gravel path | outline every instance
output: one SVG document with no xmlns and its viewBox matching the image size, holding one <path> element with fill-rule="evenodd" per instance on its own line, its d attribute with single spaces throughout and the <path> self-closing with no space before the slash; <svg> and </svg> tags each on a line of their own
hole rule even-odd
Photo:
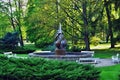
<svg viewBox="0 0 120 80">
<path fill-rule="evenodd" d="M 97 64 L 93 64 L 97 67 L 110 66 L 114 65 L 116 64 L 112 62 L 112 59 L 99 59 L 100 62 Z"/>
</svg>

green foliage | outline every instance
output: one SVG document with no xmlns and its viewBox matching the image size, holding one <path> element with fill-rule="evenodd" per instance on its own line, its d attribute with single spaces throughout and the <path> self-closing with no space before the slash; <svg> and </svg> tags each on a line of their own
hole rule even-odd
<svg viewBox="0 0 120 80">
<path fill-rule="evenodd" d="M 44 48 L 41 49 L 44 51 L 48 50 L 46 51 L 52 51 L 53 53 L 56 47 L 54 46 L 56 45 L 50 45 Z"/>
<path fill-rule="evenodd" d="M 95 36 L 91 38 L 91 44 L 95 45 L 96 47 L 101 41 L 102 40 L 98 37 Z"/>
<path fill-rule="evenodd" d="M 116 37 L 117 38 L 114 38 L 115 45 L 117 42 L 120 42 L 120 35 L 119 33 Z"/>
<path fill-rule="evenodd" d="M 54 1 L 50 0 L 40 0 L 42 1 L 36 0 L 29 0 L 28 5 L 29 3 L 28 12 L 28 13 L 25 19 L 25 24 L 27 27 L 27 37 L 31 42 L 35 42 L 35 43 L 38 47 L 42 47 L 41 48 L 54 41 L 54 38 L 53 37 L 55 33 L 55 29 L 54 28 L 56 23 L 55 18 L 54 14 L 55 15 L 56 15 L 55 10 L 55 5 Z"/>
<path fill-rule="evenodd" d="M 100 71 L 93 67 L 94 66 L 86 65 L 79 64 L 72 62 L 56 61 L 50 60 L 46 60 L 38 58 L 19 59 L 3 57 L 0 57 L 0 79 L 3 80 L 7 79 L 11 80 L 15 79 L 13 80 L 97 80 L 99 79 L 99 75 Z"/>
<path fill-rule="evenodd" d="M 66 50 L 74 52 L 79 52 L 83 50 L 85 50 L 85 48 L 83 47 L 77 46 L 73 46 L 70 48 Z"/>
<path fill-rule="evenodd" d="M 12 30 L 10 26 L 10 24 L 9 19 L 5 13 L 1 13 L 0 11 L 0 32 L 1 30 L 0 34 L 0 38 L 2 38 L 7 32 L 11 32 Z"/>
<path fill-rule="evenodd" d="M 26 54 L 31 53 L 35 51 L 35 49 L 29 48 L 19 47 L 18 47 L 11 49 L 9 48 L 5 49 L 7 48 L 1 49 L 0 48 L 0 53 L 7 52 L 12 52 L 16 54 Z M 4 44 L 4 46 L 5 46 L 5 45 Z M 8 46 L 8 45 L 7 44 L 7 46 Z M 10 47 L 10 46 L 9 45 L 9 47 Z"/>
<path fill-rule="evenodd" d="M 18 49 L 12 50 L 13 53 L 18 54 L 26 54 L 31 53 L 35 51 L 34 49 L 22 48 Z"/>
<path fill-rule="evenodd" d="M 57 24 L 61 23 L 62 25 L 62 29 L 66 39 L 70 41 L 74 41 L 75 40 L 77 42 L 81 40 L 85 40 L 83 38 L 85 34 L 84 33 L 85 29 L 83 19 L 82 8 L 82 4 L 85 1 L 80 0 L 79 1 L 67 0 L 60 0 L 60 1 L 57 5 L 57 0 L 40 0 L 42 1 L 36 0 L 28 0 L 28 11 L 27 15 L 25 19 L 26 22 L 25 23 L 27 27 L 27 36 L 30 41 L 36 43 L 36 45 L 41 45 L 38 47 L 42 47 L 45 46 L 44 44 L 52 42 L 54 42 L 54 38 L 55 34 L 57 31 L 59 25 Z M 88 24 L 90 24 L 90 26 L 88 27 L 94 28 L 97 24 L 98 20 L 100 16 L 101 5 L 101 1 L 97 0 L 98 1 L 88 1 L 86 0 L 85 3 L 86 1 L 87 10 L 88 10 L 86 14 L 87 14 L 86 17 L 88 17 Z M 86 31 L 89 32 L 93 32 L 90 30 Z"/>
<path fill-rule="evenodd" d="M 49 44 L 53 43 L 48 41 L 50 40 L 46 40 L 46 42 L 44 39 L 40 39 L 36 41 L 35 40 L 35 45 L 40 48 L 46 48 Z"/>
<path fill-rule="evenodd" d="M 19 39 L 18 32 L 14 32 L 12 33 L 8 32 L 1 40 L 0 38 L 0 48 L 3 49 L 13 49 L 17 46 Z"/>
</svg>

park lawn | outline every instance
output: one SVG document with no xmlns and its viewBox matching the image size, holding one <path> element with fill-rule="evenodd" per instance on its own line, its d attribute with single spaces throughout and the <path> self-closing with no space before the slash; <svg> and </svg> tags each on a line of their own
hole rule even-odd
<svg viewBox="0 0 120 80">
<path fill-rule="evenodd" d="M 110 44 L 106 43 L 108 44 L 100 44 L 96 46 L 91 45 L 91 50 L 95 51 L 95 53 L 94 57 L 105 58 L 111 58 L 112 56 L 117 54 L 118 52 L 120 55 L 120 44 L 115 45 L 115 48 L 110 48 Z"/>
<path fill-rule="evenodd" d="M 111 58 L 112 56 L 117 54 L 118 52 L 120 55 L 120 50 L 116 50 L 112 49 L 113 50 L 109 49 L 104 49 L 100 50 L 95 50 L 94 49 L 95 53 L 94 57 L 103 58 Z"/>
<path fill-rule="evenodd" d="M 101 70 L 100 79 L 101 80 L 119 80 L 118 75 L 120 75 L 120 64 L 116 64 L 118 65 L 110 66 L 102 67 L 98 67 L 99 70 Z"/>
</svg>

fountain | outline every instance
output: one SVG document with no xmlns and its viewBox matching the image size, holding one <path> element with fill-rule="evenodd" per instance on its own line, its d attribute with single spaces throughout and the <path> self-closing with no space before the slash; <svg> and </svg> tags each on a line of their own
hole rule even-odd
<svg viewBox="0 0 120 80">
<path fill-rule="evenodd" d="M 65 48 L 66 48 L 67 43 L 63 35 L 62 28 L 61 27 L 61 23 L 59 23 L 59 28 L 56 36 L 55 37 L 55 45 L 56 47 L 54 52 L 46 51 L 39 52 L 29 53 L 29 56 L 32 57 L 39 57 L 52 59 L 67 60 L 78 60 L 79 58 L 83 58 L 92 57 L 92 55 L 88 53 L 76 52 L 66 52 Z M 60 11 L 60 7 L 61 6 L 57 5 L 58 9 L 58 14 Z M 57 0 L 58 3 L 60 3 L 60 0 Z"/>
<path fill-rule="evenodd" d="M 59 28 L 57 33 L 55 37 L 55 45 L 56 47 L 54 52 L 49 51 L 45 51 L 37 52 L 29 53 L 29 56 L 32 57 L 38 57 L 52 59 L 66 60 L 70 60 L 68 61 L 72 60 L 71 61 L 76 60 L 80 59 L 78 58 L 83 58 L 92 57 L 92 55 L 88 53 L 76 52 L 66 52 L 65 48 L 66 48 L 67 43 L 63 35 L 62 29 L 61 28 L 61 24 L 59 24 Z"/>
</svg>

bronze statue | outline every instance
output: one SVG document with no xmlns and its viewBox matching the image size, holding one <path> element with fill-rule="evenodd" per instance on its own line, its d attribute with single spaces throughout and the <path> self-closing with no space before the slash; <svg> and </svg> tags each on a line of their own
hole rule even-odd
<svg viewBox="0 0 120 80">
<path fill-rule="evenodd" d="M 55 42 L 56 50 L 55 49 L 56 54 L 65 54 L 65 50 L 67 43 L 63 35 L 61 27 L 61 25 L 60 23 L 59 29 L 55 38 Z"/>
</svg>

